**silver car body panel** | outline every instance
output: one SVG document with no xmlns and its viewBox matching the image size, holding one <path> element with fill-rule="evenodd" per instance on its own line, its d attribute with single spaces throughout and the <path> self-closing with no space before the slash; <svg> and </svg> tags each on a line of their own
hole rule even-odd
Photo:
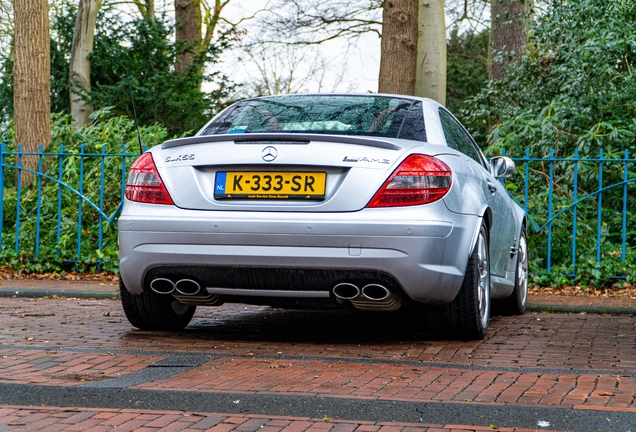
<svg viewBox="0 0 636 432">
<path fill-rule="evenodd" d="M 283 133 L 252 133 L 247 136 L 208 135 L 168 140 L 161 145 L 162 149 L 198 144 L 203 144 L 228 141 L 232 141 L 237 144 L 298 145 L 307 144 L 311 141 L 317 139 L 316 135 L 310 134 L 298 134 L 296 133 L 292 135 Z M 325 142 L 333 142 L 341 144 L 352 144 L 396 150 L 401 150 L 398 145 L 378 139 L 360 137 L 342 136 L 320 135 L 320 141 Z"/>
<path fill-rule="evenodd" d="M 447 146 L 438 114 L 439 104 L 427 99 L 422 100 L 428 142 L 304 134 L 258 134 L 205 136 L 171 141 L 150 149 L 158 171 L 175 206 L 144 204 L 126 200 L 119 222 L 120 274 L 127 289 L 135 295 L 144 291 L 144 277 L 151 269 L 164 266 L 201 266 L 352 270 L 373 270 L 389 275 L 398 283 L 405 297 L 428 304 L 448 304 L 455 298 L 461 286 L 468 260 L 483 220 L 490 219 L 492 298 L 507 297 L 513 290 L 516 247 L 523 224 L 523 211 L 508 198 L 504 189 L 491 173 L 461 153 Z M 314 201 L 220 200 L 214 198 L 215 176 L 218 171 L 294 171 L 298 170 L 327 172 L 326 198 Z M 414 153 L 434 156 L 448 165 L 453 173 L 452 187 L 443 199 L 427 205 L 386 208 L 365 208 L 388 177 L 405 158 Z M 207 285 L 218 293 L 232 289 L 235 296 L 247 295 L 254 290 Z M 269 146 L 275 147 L 278 153 L 273 161 L 265 162 L 262 151 Z"/>
<path fill-rule="evenodd" d="M 347 269 L 372 269 L 392 275 L 411 299 L 431 304 L 442 304 L 452 301 L 460 287 L 468 257 L 456 250 L 468 250 L 473 239 L 473 227 L 478 225 L 478 216 L 458 215 L 448 211 L 443 202 L 430 206 L 423 219 L 421 209 L 367 209 L 357 212 L 311 214 L 264 212 L 215 212 L 213 217 L 207 212 L 173 208 L 157 216 L 156 206 L 129 202 L 120 219 L 120 249 L 129 252 L 121 255 L 120 274 L 127 288 L 135 294 L 143 291 L 143 277 L 151 267 L 183 264 L 252 267 L 277 267 Z"/>
</svg>

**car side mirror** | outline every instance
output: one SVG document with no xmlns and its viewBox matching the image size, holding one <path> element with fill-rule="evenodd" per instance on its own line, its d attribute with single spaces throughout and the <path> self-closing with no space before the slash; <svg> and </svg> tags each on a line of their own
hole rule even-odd
<svg viewBox="0 0 636 432">
<path fill-rule="evenodd" d="M 494 157 L 490 160 L 490 169 L 491 173 L 494 177 L 498 179 L 507 178 L 511 176 L 516 170 L 514 161 L 508 157 L 502 156 Z"/>
</svg>

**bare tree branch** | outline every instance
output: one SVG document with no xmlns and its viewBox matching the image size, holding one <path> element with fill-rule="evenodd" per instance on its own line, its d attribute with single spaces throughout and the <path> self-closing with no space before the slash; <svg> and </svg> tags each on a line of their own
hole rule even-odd
<svg viewBox="0 0 636 432">
<path fill-rule="evenodd" d="M 263 13 L 257 18 L 258 42 L 298 45 L 317 45 L 338 38 L 355 38 L 363 34 L 371 32 L 381 35 L 381 22 L 382 0 L 353 0 L 346 2 L 331 0 L 271 0 L 266 7 L 267 11 Z"/>
</svg>

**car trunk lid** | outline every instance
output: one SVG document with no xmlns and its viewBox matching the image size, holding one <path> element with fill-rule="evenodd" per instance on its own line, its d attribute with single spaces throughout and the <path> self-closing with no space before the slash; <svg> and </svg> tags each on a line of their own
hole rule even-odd
<svg viewBox="0 0 636 432">
<path fill-rule="evenodd" d="M 403 140 L 384 140 L 347 136 L 269 133 L 265 134 L 203 136 L 168 141 L 161 146 L 153 149 L 157 168 L 175 204 L 182 208 L 201 210 L 305 211 L 354 211 L 364 208 L 412 144 Z"/>
</svg>

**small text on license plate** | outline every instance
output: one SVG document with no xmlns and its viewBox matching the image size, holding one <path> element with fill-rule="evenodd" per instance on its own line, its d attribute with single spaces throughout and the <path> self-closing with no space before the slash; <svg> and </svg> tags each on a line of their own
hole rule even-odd
<svg viewBox="0 0 636 432">
<path fill-rule="evenodd" d="M 218 199 L 301 199 L 320 200 L 325 196 L 326 172 L 217 172 L 216 176 L 214 196 Z"/>
</svg>

